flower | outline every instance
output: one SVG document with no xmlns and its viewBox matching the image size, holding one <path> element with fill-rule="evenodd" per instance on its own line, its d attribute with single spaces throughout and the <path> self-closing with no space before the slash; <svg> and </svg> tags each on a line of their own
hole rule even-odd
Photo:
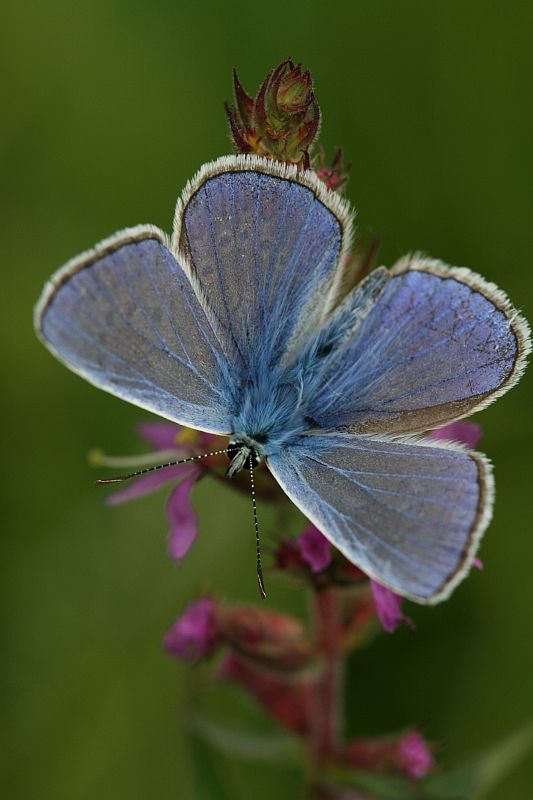
<svg viewBox="0 0 533 800">
<path fill-rule="evenodd" d="M 300 558 L 313 574 L 321 573 L 333 564 L 332 545 L 315 526 L 310 524 L 296 540 L 296 545 L 299 551 Z M 385 631 L 391 633 L 401 624 L 407 624 L 413 626 L 411 620 L 404 616 L 401 610 L 403 598 L 378 583 L 374 579 L 370 579 L 375 611 Z M 358 582 L 364 575 L 356 568 L 352 575 L 343 571 L 343 576 L 347 578 L 347 582 Z M 350 564 L 341 556 L 341 564 L 345 563 Z M 284 553 L 287 548 L 282 547 L 279 552 Z M 289 560 L 285 557 L 285 562 Z"/>
<path fill-rule="evenodd" d="M 463 421 L 460 421 L 450 424 L 442 428 L 434 430 L 428 434 L 428 438 L 432 440 L 444 440 L 461 443 L 471 449 L 475 448 L 481 438 L 482 434 L 480 426 L 476 424 Z"/>
<path fill-rule="evenodd" d="M 190 502 L 190 494 L 193 487 L 200 478 L 213 468 L 215 459 L 210 458 L 163 468 L 139 477 L 125 488 L 108 496 L 106 502 L 113 506 L 150 494 L 166 484 L 173 482 L 177 483 L 170 495 L 166 507 L 166 513 L 170 528 L 168 543 L 168 552 L 173 559 L 178 562 L 186 555 L 197 535 L 197 518 Z M 170 422 L 151 421 L 140 424 L 137 428 L 139 435 L 155 448 L 155 452 L 133 459 L 111 459 L 98 455 L 98 461 L 102 464 L 112 466 L 130 466 L 134 463 L 153 463 L 183 459 L 209 451 L 218 449 L 216 436 L 192 430 Z"/>
<path fill-rule="evenodd" d="M 231 136 L 237 153 L 251 153 L 309 168 L 310 164 L 309 151 L 318 132 L 320 117 L 320 110 L 314 94 L 312 79 L 309 71 L 303 72 L 301 65 L 294 65 L 291 59 L 287 59 L 269 72 L 262 84 L 255 99 L 250 97 L 243 88 L 234 69 L 234 90 L 235 106 L 225 105 Z"/>
<path fill-rule="evenodd" d="M 314 647 L 303 625 L 293 617 L 279 612 L 251 607 L 225 605 L 208 595 L 189 605 L 176 621 L 164 639 L 165 648 L 174 656 L 185 661 L 197 661 L 211 654 L 216 647 L 224 645 L 237 654 L 244 656 L 248 663 L 282 673 L 296 672 L 306 666 L 314 655 Z"/>
<path fill-rule="evenodd" d="M 176 484 L 169 497 L 166 507 L 166 513 L 170 528 L 168 551 L 171 557 L 178 562 L 187 554 L 197 535 L 197 518 L 190 501 L 191 490 L 199 479 L 209 474 L 216 478 L 223 478 L 228 462 L 224 452 L 227 446 L 227 438 L 195 430 L 169 422 L 148 421 L 137 426 L 137 434 L 156 449 L 150 453 L 124 458 L 107 457 L 97 449 L 90 454 L 90 460 L 93 466 L 105 466 L 117 468 L 131 468 L 186 459 L 212 452 L 218 453 L 195 461 L 162 468 L 136 478 L 123 489 L 109 495 L 106 500 L 109 505 L 114 506 L 152 493 L 168 483 Z M 263 468 L 254 473 L 256 495 L 266 500 L 276 502 L 288 502 L 269 471 Z M 227 484 L 233 488 L 250 495 L 250 474 L 244 471 Z"/>
<path fill-rule="evenodd" d="M 378 617 L 384 629 L 388 633 L 392 633 L 402 624 L 406 624 L 413 627 L 413 623 L 409 618 L 405 617 L 401 610 L 403 598 L 374 580 L 370 581 L 376 612 Z"/>
<path fill-rule="evenodd" d="M 398 766 L 408 777 L 418 780 L 426 776 L 434 765 L 434 759 L 428 745 L 422 736 L 416 731 L 412 731 L 407 733 L 397 742 L 395 755 Z"/>
<path fill-rule="evenodd" d="M 302 559 L 310 568 L 313 573 L 323 572 L 332 562 L 331 546 L 329 541 L 323 535 L 313 524 L 310 524 L 297 539 L 297 544 L 299 548 Z"/>
<path fill-rule="evenodd" d="M 219 634 L 226 644 L 255 663 L 282 671 L 292 671 L 300 669 L 308 663 L 313 653 L 313 647 L 302 624 L 293 617 L 279 612 L 249 607 L 232 606 L 219 610 L 218 618 Z"/>
<path fill-rule="evenodd" d="M 172 655 L 184 661 L 196 662 L 210 655 L 214 650 L 218 641 L 218 634 L 215 615 L 216 605 L 215 601 L 209 597 L 205 597 L 195 602 L 191 603 L 177 620 L 164 638 L 163 643 L 166 650 Z"/>
<path fill-rule="evenodd" d="M 389 737 L 355 740 L 347 745 L 344 752 L 344 759 L 350 766 L 367 771 L 376 772 L 388 772 L 399 773 L 414 780 L 419 780 L 427 775 L 434 767 L 434 759 L 428 744 L 418 731 L 413 730 L 396 737 Z"/>
</svg>

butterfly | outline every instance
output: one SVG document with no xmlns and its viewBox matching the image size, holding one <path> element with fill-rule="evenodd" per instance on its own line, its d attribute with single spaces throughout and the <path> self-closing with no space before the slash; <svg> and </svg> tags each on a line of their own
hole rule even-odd
<svg viewBox="0 0 533 800">
<path fill-rule="evenodd" d="M 419 255 L 405 257 L 390 270 L 380 266 L 346 295 L 346 264 L 352 236 L 352 217 L 347 203 L 324 186 L 313 172 L 251 156 L 223 157 L 202 167 L 178 201 L 171 238 L 152 224 L 125 229 L 69 262 L 47 283 L 35 311 L 36 331 L 48 349 L 70 369 L 101 389 L 169 420 L 203 431 L 228 435 L 229 475 L 264 462 L 290 499 L 346 557 L 379 583 L 419 603 L 434 603 L 446 598 L 468 572 L 491 516 L 494 490 L 490 464 L 485 456 L 452 443 L 432 442 L 419 435 L 478 411 L 511 388 L 521 376 L 531 347 L 528 324 L 497 287 L 465 268 L 453 268 Z"/>
</svg>

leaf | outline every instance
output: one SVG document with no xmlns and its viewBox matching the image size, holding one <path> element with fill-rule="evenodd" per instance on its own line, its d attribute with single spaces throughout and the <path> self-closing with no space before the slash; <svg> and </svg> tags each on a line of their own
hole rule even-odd
<svg viewBox="0 0 533 800">
<path fill-rule="evenodd" d="M 271 763 L 278 765 L 301 765 L 304 761 L 304 752 L 301 744 L 296 738 L 280 733 L 260 733 L 254 730 L 237 730 L 200 714 L 192 714 L 189 720 L 190 726 L 195 733 L 207 743 L 221 752 L 246 759 Z"/>
<path fill-rule="evenodd" d="M 333 766 L 327 770 L 328 778 L 332 779 L 336 784 L 368 792 L 380 800 L 419 800 L 418 785 L 401 777 L 368 772 L 344 767 Z"/>
<path fill-rule="evenodd" d="M 424 789 L 431 800 L 481 800 L 519 764 L 533 747 L 533 723 L 530 723 L 499 742 L 484 753 L 462 765 L 441 774 L 430 777 L 423 783 Z"/>
<path fill-rule="evenodd" d="M 201 737 L 192 733 L 189 740 L 194 765 L 195 787 L 195 800 L 235 800 L 229 784 L 229 780 L 222 765 L 213 751 Z"/>
<path fill-rule="evenodd" d="M 533 722 L 507 737 L 495 745 L 484 755 L 479 760 L 476 767 L 476 798 L 483 798 L 489 791 L 514 770 L 533 748 Z"/>
</svg>

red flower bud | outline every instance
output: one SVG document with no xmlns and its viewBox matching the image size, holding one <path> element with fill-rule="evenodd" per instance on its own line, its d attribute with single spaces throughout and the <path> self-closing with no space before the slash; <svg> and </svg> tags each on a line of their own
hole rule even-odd
<svg viewBox="0 0 533 800">
<path fill-rule="evenodd" d="M 286 162 L 298 164 L 307 169 L 310 164 L 309 151 L 317 135 L 320 121 L 320 110 L 314 94 L 310 71 L 302 72 L 301 65 L 295 65 L 289 58 L 267 74 L 255 99 L 251 97 L 244 90 L 234 69 L 234 90 L 235 106 L 225 105 L 231 136 L 237 153 L 251 153 Z"/>
<path fill-rule="evenodd" d="M 398 773 L 413 779 L 418 780 L 426 776 L 432 769 L 434 765 L 434 759 L 428 744 L 418 731 L 410 731 L 398 737 L 390 737 L 374 739 L 359 739 L 347 745 L 344 754 L 345 761 L 354 767 L 368 771 Z"/>
<path fill-rule="evenodd" d="M 306 665 L 312 656 L 313 647 L 303 626 L 293 617 L 273 611 L 256 608 L 230 607 L 220 611 L 218 617 L 219 632 L 229 646 L 250 659 L 263 665 L 285 671 L 297 670 Z"/>
<path fill-rule="evenodd" d="M 231 655 L 222 664 L 218 673 L 220 678 L 232 681 L 242 686 L 255 697 L 258 702 L 266 709 L 268 713 L 290 731 L 302 736 L 308 735 L 310 728 L 310 721 L 313 702 L 314 686 L 312 682 L 299 679 L 297 682 L 291 682 L 278 674 L 270 673 L 249 663 L 245 660 L 236 655 Z"/>
</svg>

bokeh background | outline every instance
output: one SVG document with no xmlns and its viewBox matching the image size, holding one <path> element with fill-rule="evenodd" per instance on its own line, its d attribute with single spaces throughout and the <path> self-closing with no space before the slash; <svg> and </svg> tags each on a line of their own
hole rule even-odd
<svg viewBox="0 0 533 800">
<path fill-rule="evenodd" d="M 147 415 L 94 389 L 56 363 L 34 338 L 30 313 L 44 281 L 65 260 L 123 226 L 150 221 L 169 229 L 177 193 L 203 162 L 230 151 L 222 105 L 231 95 L 231 68 L 237 64 L 244 85 L 254 92 L 266 70 L 289 55 L 312 69 L 323 114 L 322 140 L 329 152 L 341 143 L 354 166 L 347 196 L 357 206 L 359 230 L 381 236 L 381 262 L 389 264 L 409 249 L 421 249 L 452 264 L 467 265 L 501 286 L 533 318 L 531 207 L 533 119 L 531 103 L 533 6 L 523 3 L 397 1 L 236 3 L 121 0 L 26 2 L 3 0 L 0 30 L 1 89 L 0 144 L 2 205 L 0 242 L 2 354 L 2 483 L 2 715 L 8 731 L 0 754 L 6 797 L 62 800 L 168 798 L 295 797 L 297 771 L 236 761 L 198 743 L 188 730 L 189 704 L 203 681 L 162 653 L 159 640 L 188 599 L 205 587 L 233 600 L 257 600 L 248 502 L 205 480 L 195 493 L 202 529 L 196 546 L 179 570 L 167 557 L 163 494 L 117 509 L 106 508 L 85 455 L 95 445 L 115 454 L 137 452 L 132 426 Z M 449 602 L 434 609 L 408 608 L 418 628 L 382 637 L 350 661 L 347 677 L 347 726 L 351 734 L 379 734 L 421 721 L 429 738 L 441 742 L 441 761 L 451 765 L 485 748 L 522 726 L 533 714 L 531 411 L 532 370 L 516 390 L 478 417 L 484 431 L 482 447 L 495 462 L 498 493 L 495 516 L 481 550 L 486 571 L 472 575 Z M 490 800 L 527 800 L 533 795 L 533 764 L 526 761 L 490 795 Z M 305 612 L 300 594 L 270 578 L 271 606 Z M 229 719 L 254 714 L 232 695 L 224 708 Z M 258 713 L 254 723 L 266 731 L 273 729 Z"/>
</svg>

